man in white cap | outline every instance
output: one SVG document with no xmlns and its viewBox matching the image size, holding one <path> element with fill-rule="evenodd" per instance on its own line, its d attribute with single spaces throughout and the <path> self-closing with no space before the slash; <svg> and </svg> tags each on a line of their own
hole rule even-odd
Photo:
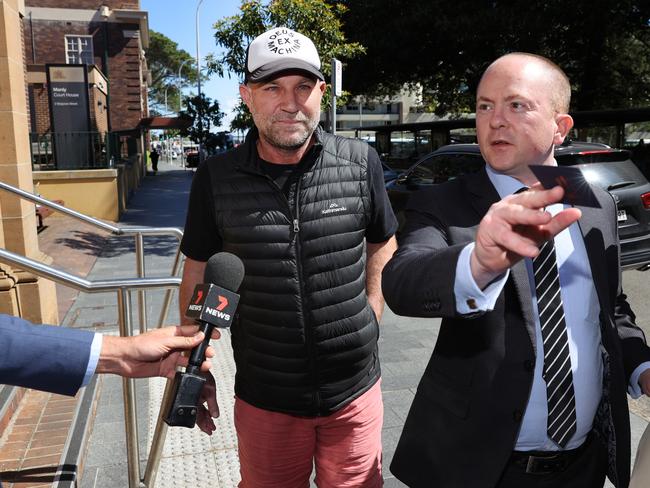
<svg viewBox="0 0 650 488">
<path fill-rule="evenodd" d="M 318 487 L 381 487 L 381 432 L 383 412 L 377 345 L 380 320 L 384 304 L 380 286 L 381 270 L 396 248 L 394 236 L 397 224 L 385 191 L 379 155 L 364 142 L 330 135 L 319 128 L 321 98 L 326 88 L 317 51 L 311 39 L 288 28 L 277 27 L 255 38 L 248 48 L 245 79 L 239 90 L 256 123 L 242 146 L 207 160 L 194 177 L 182 249 L 186 257 L 180 303 L 184 311 L 195 284 L 201 280 L 206 261 L 215 252 L 228 251 L 242 258 L 246 270 L 239 309 L 232 326 L 232 343 L 237 369 L 235 380 L 235 415 L 242 480 L 240 487 L 307 487 L 314 465 Z M 219 414 L 215 399 L 200 414 L 199 426 L 209 434 L 216 428 L 211 418 Z"/>
</svg>

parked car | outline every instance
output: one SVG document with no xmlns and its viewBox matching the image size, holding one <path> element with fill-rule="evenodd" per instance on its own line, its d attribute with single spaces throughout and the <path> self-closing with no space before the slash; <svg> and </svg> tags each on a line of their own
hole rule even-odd
<svg viewBox="0 0 650 488">
<path fill-rule="evenodd" d="M 197 168 L 199 164 L 200 159 L 199 158 L 199 154 L 198 150 L 188 150 L 190 151 L 186 151 L 186 156 L 185 167 L 188 168 Z"/>
<path fill-rule="evenodd" d="M 577 166 L 589 182 L 606 190 L 612 194 L 618 205 L 618 227 L 621 246 L 621 265 L 626 268 L 642 268 L 650 263 L 650 183 L 631 160 L 629 151 L 616 149 L 603 144 L 568 141 L 555 149 L 555 157 L 560 166 Z M 391 203 L 401 225 L 403 225 L 403 210 L 411 193 L 432 185 L 448 181 L 463 174 L 475 172 L 484 167 L 485 163 L 482 157 L 477 144 L 451 144 L 440 148 L 424 157 L 395 179 L 387 183 L 386 187 Z"/>
<path fill-rule="evenodd" d="M 388 166 L 385 162 L 381 161 L 382 169 L 383 169 L 384 183 L 387 183 L 395 179 L 399 176 L 400 172 Z"/>
</svg>

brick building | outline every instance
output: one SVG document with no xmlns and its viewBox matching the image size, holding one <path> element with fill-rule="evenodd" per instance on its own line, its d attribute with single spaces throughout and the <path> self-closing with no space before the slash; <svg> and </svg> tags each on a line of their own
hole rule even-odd
<svg viewBox="0 0 650 488">
<path fill-rule="evenodd" d="M 90 91 L 90 114 L 93 130 L 100 132 L 113 131 L 128 131 L 137 129 L 141 119 L 148 116 L 147 95 L 147 82 L 148 74 L 144 52 L 148 45 L 148 21 L 146 12 L 139 10 L 139 0 L 25 0 L 26 15 L 23 21 L 23 32 L 30 104 L 31 132 L 44 133 L 50 130 L 50 119 L 48 97 L 45 75 L 45 64 L 88 64 Z"/>
<path fill-rule="evenodd" d="M 95 217 L 117 221 L 130 196 L 146 172 L 146 133 L 140 122 L 148 117 L 147 91 L 150 77 L 144 53 L 149 44 L 148 13 L 140 9 L 140 0 L 25 0 L 21 31 L 26 74 L 31 157 L 34 179 L 40 193 L 48 199 L 63 199 L 69 207 Z M 60 117 L 63 104 L 57 96 L 53 75 L 66 77 L 75 76 L 77 94 L 83 97 L 83 103 L 75 104 L 74 115 L 71 110 Z M 57 123 L 61 118 L 76 121 L 67 125 Z M 62 179 L 61 170 L 70 173 Z"/>
</svg>

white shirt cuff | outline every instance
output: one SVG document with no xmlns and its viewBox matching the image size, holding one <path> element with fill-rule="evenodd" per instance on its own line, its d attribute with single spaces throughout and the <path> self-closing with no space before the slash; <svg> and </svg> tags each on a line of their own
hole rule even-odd
<svg viewBox="0 0 650 488">
<path fill-rule="evenodd" d="M 95 333 L 91 346 L 87 368 L 81 387 L 83 387 L 87 385 L 94 374 L 97 366 L 101 350 L 102 343 L 103 339 L 103 335 L 99 333 Z"/>
<path fill-rule="evenodd" d="M 647 361 L 640 364 L 633 372 L 630 378 L 630 382 L 628 386 L 628 392 L 631 397 L 635 399 L 639 398 L 643 393 L 639 383 L 639 377 L 645 370 L 650 369 L 650 361 Z"/>
<path fill-rule="evenodd" d="M 454 291 L 456 302 L 457 313 L 462 315 L 479 313 L 493 310 L 495 304 L 506 282 L 509 275 L 509 270 L 505 272 L 502 276 L 492 282 L 483 291 L 479 288 L 474 279 L 471 272 L 470 260 L 471 254 L 474 248 L 474 243 L 469 243 L 461 252 L 458 259 L 456 269 L 456 277 L 454 285 Z"/>
</svg>

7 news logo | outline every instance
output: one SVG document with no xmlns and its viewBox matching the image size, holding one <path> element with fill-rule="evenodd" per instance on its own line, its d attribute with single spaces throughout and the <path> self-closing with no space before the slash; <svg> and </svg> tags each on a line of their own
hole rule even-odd
<svg viewBox="0 0 650 488">
<path fill-rule="evenodd" d="M 211 307 L 204 303 L 204 294 L 203 290 L 199 289 L 196 294 L 196 297 L 192 303 L 188 307 L 189 310 L 199 312 L 203 311 L 213 316 L 226 321 L 230 321 L 232 315 L 222 312 L 229 304 L 228 298 L 222 295 L 217 295 L 218 305 L 215 307 Z"/>
</svg>

